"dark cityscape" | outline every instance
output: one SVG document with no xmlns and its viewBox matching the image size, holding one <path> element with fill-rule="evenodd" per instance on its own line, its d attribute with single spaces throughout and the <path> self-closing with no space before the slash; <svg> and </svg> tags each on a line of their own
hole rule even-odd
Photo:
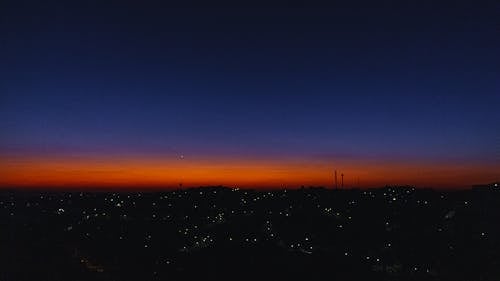
<svg viewBox="0 0 500 281">
<path fill-rule="evenodd" d="M 497 280 L 500 275 L 500 189 L 496 183 L 468 190 L 454 191 L 440 191 L 407 187 L 389 187 L 365 190 L 352 189 L 340 190 L 311 187 L 289 190 L 249 190 L 221 187 L 194 188 L 168 191 L 122 192 L 1 191 L 0 196 L 0 246 L 0 280 L 296 280 Z"/>
<path fill-rule="evenodd" d="M 494 1 L 416 1 L 396 0 L 311 1 L 28 0 L 0 0 L 0 281 L 86 281 L 265 280 L 496 281 L 500 281 L 500 83 L 499 4 Z"/>
</svg>

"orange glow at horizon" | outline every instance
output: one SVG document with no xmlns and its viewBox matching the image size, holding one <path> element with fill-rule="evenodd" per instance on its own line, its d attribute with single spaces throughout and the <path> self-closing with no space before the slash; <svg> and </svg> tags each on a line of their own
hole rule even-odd
<svg viewBox="0 0 500 281">
<path fill-rule="evenodd" d="M 333 186 L 333 170 L 338 169 L 340 185 L 340 172 L 345 173 L 344 182 L 345 187 L 357 187 L 359 182 L 360 187 L 376 187 L 388 184 L 407 184 L 419 186 L 430 186 L 446 188 L 456 187 L 461 188 L 477 184 L 496 180 L 498 173 L 495 168 L 476 165 L 428 164 L 423 163 L 415 164 L 387 162 L 377 163 L 370 162 L 363 164 L 345 161 L 341 162 L 326 163 L 325 161 L 251 159 L 223 159 L 214 160 L 210 158 L 192 160 L 184 159 L 168 159 L 131 156 L 125 157 L 3 157 L 0 161 L 0 186 L 29 187 L 142 187 L 178 187 L 181 182 L 184 187 L 215 185 L 246 187 L 282 187 L 293 188 L 303 186 Z"/>
</svg>

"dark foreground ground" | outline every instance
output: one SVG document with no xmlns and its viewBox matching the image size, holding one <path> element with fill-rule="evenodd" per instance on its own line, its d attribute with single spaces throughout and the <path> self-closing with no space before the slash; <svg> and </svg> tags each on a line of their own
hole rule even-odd
<svg viewBox="0 0 500 281">
<path fill-rule="evenodd" d="M 492 189 L 446 192 L 406 188 L 388 188 L 364 191 L 354 190 L 341 191 L 318 189 L 267 191 L 234 190 L 223 188 L 202 188 L 158 193 L 81 193 L 0 191 L 0 281 L 47 280 L 306 280 L 500 280 L 500 190 Z"/>
</svg>

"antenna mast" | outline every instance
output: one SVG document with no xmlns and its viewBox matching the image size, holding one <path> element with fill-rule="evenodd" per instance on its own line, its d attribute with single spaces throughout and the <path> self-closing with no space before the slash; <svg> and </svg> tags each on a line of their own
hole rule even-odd
<svg viewBox="0 0 500 281">
<path fill-rule="evenodd" d="M 335 189 L 338 189 L 337 174 L 337 170 L 335 170 L 334 173 Z"/>
</svg>

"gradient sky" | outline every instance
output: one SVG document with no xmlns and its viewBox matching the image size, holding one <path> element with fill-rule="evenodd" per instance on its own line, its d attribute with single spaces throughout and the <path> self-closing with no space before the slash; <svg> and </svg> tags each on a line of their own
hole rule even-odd
<svg viewBox="0 0 500 281">
<path fill-rule="evenodd" d="M 460 187 L 498 180 L 500 176 L 500 104 L 498 19 L 494 17 L 500 6 L 473 1 L 456 1 L 449 4 L 370 1 L 321 5 L 266 5 L 172 4 L 136 1 L 2 1 L 0 8 L 0 185 L 37 186 L 124 185 L 136 186 L 216 185 L 294 187 L 302 185 L 332 185 L 334 169 L 345 172 L 346 185 L 377 186 L 387 184 L 415 184 L 419 186 Z"/>
</svg>

